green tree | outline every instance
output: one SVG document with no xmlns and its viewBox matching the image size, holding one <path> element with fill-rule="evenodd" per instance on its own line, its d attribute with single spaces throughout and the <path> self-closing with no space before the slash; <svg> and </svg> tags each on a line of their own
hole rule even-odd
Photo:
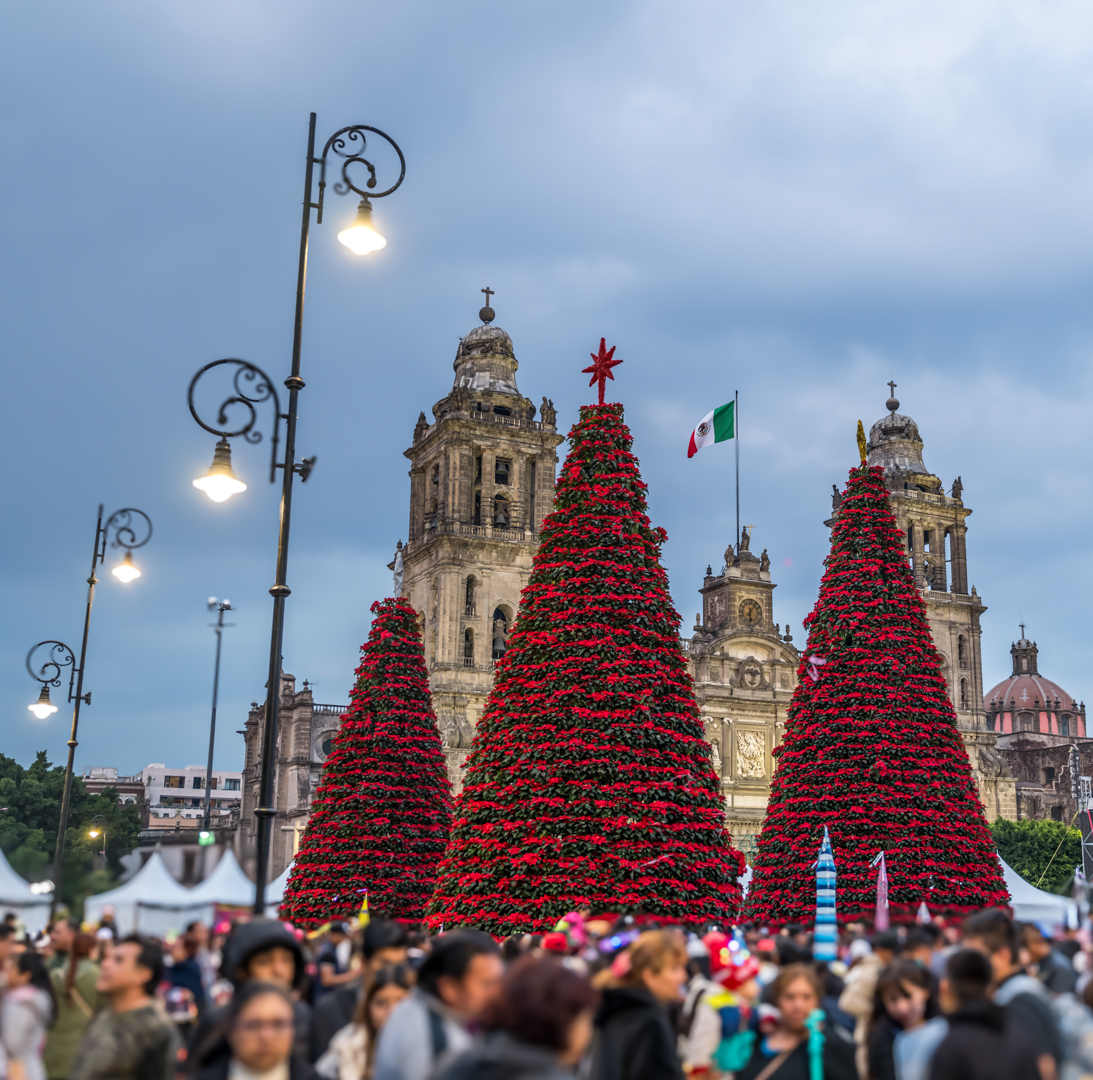
<svg viewBox="0 0 1093 1080">
<path fill-rule="evenodd" d="M 40 751 L 29 768 L 0 753 L 0 842 L 0 847 L 15 870 L 29 881 L 40 880 L 51 873 L 63 792 L 64 768 L 50 764 L 46 751 Z M 84 895 L 111 887 L 121 873 L 121 859 L 136 847 L 140 825 L 139 809 L 134 805 L 119 806 L 115 789 L 108 788 L 98 795 L 88 795 L 80 778 L 74 776 L 65 849 L 65 876 L 62 899 L 74 912 L 81 909 Z M 106 830 L 106 866 L 100 866 L 103 837 L 92 838 L 87 834 L 95 817 L 103 819 L 95 827 Z"/>
<path fill-rule="evenodd" d="M 1048 891 L 1057 892 L 1071 877 L 1076 867 L 1082 862 L 1080 830 L 1057 821 L 1025 819 L 1017 821 L 998 819 L 990 826 L 1000 857 L 1022 877 L 1033 885 Z"/>
</svg>

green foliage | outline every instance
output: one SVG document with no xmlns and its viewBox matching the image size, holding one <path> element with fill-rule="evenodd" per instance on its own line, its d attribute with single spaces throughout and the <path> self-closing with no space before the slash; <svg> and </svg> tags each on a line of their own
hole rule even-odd
<svg viewBox="0 0 1093 1080">
<path fill-rule="evenodd" d="M 1081 835 L 1078 829 L 1057 821 L 1024 819 L 1017 821 L 998 819 L 990 826 L 1000 857 L 1029 883 L 1047 891 L 1056 892 L 1072 877 L 1075 868 L 1081 863 Z"/>
<path fill-rule="evenodd" d="M 60 816 L 65 768 L 51 765 L 46 752 L 41 750 L 28 768 L 0 753 L 0 805 L 6 808 L 0 812 L 0 847 L 15 870 L 29 881 L 40 880 L 50 874 Z M 80 778 L 74 776 L 65 851 L 65 877 L 62 898 L 75 911 L 81 907 L 83 896 L 112 886 L 121 872 L 121 859 L 136 847 L 141 819 L 136 805 L 119 806 L 114 788 L 109 788 L 99 795 L 88 795 Z M 102 836 L 92 839 L 88 834 L 93 818 L 101 818 L 95 827 L 106 831 L 106 866 L 96 869 L 103 843 Z"/>
</svg>

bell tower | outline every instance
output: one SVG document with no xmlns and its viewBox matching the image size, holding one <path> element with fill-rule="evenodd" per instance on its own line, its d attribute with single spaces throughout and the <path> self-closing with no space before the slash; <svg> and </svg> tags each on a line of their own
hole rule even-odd
<svg viewBox="0 0 1093 1080">
<path fill-rule="evenodd" d="M 896 383 L 891 382 L 886 416 L 871 426 L 867 450 L 868 465 L 883 467 L 893 513 L 905 540 L 906 559 L 926 605 L 928 622 L 976 779 L 988 819 L 1016 817 L 1016 785 L 996 747 L 996 734 L 989 728 L 983 704 L 980 616 L 987 610 L 974 588 L 969 586 L 966 546 L 967 519 L 973 511 L 964 504 L 962 479 L 958 476 L 947 494 L 940 478 L 928 471 L 922 459 L 923 443 L 914 420 L 897 412 L 900 403 L 895 396 Z M 838 488 L 833 496 L 834 514 L 838 514 Z"/>
<path fill-rule="evenodd" d="M 420 413 L 409 450 L 411 487 L 408 543 L 403 550 L 403 594 L 419 612 L 434 704 L 455 789 L 460 788 L 462 767 L 493 680 L 494 661 L 504 653 L 522 590 L 529 578 L 543 518 L 552 510 L 557 459 L 556 411 L 545 396 L 536 419 L 536 406 L 519 392 L 516 382 L 517 361 L 510 335 L 493 324 L 495 313 L 488 303 L 493 290 L 485 290 L 487 303 L 479 312 L 481 323 L 460 340 L 453 366 L 456 374 L 451 392 L 432 407 L 433 424 Z"/>
</svg>

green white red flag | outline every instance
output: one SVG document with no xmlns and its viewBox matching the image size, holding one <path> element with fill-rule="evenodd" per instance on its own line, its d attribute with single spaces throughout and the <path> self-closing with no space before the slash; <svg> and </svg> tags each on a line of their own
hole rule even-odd
<svg viewBox="0 0 1093 1080">
<path fill-rule="evenodd" d="M 699 449 L 734 438 L 735 432 L 735 402 L 731 401 L 711 411 L 698 423 L 691 435 L 688 450 L 688 458 L 693 457 Z"/>
</svg>

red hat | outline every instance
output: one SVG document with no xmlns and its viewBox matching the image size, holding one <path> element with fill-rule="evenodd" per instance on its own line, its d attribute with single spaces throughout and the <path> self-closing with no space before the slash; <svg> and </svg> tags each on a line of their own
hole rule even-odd
<svg viewBox="0 0 1093 1080">
<path fill-rule="evenodd" d="M 565 933 L 554 931 L 544 935 L 542 939 L 541 946 L 544 951 L 556 953 L 569 953 L 569 942 Z"/>
<path fill-rule="evenodd" d="M 731 938 L 719 932 L 711 932 L 704 936 L 702 940 L 709 950 L 711 977 L 729 990 L 737 989 L 756 977 L 760 969 L 759 961 L 744 948 L 735 949 L 730 947 Z"/>
</svg>

